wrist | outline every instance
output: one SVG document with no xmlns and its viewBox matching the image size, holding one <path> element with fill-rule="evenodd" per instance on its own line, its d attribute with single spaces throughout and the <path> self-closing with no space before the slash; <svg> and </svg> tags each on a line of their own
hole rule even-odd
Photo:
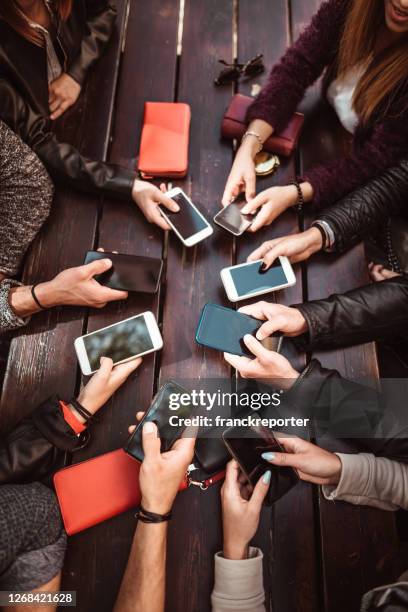
<svg viewBox="0 0 408 612">
<path fill-rule="evenodd" d="M 311 248 L 313 253 L 320 251 L 323 247 L 323 239 L 321 231 L 316 227 L 312 227 L 305 231 L 305 235 L 306 235 L 308 239 L 309 247 Z"/>
<path fill-rule="evenodd" d="M 146 510 L 153 513 L 163 515 L 171 512 L 173 506 L 174 498 L 171 502 L 170 500 L 158 499 L 150 499 L 147 497 L 142 495 L 141 506 Z"/>
<path fill-rule="evenodd" d="M 52 281 L 36 284 L 35 294 L 41 305 L 45 308 L 51 308 L 55 306 L 63 304 L 63 292 L 57 290 Z"/>
<path fill-rule="evenodd" d="M 342 464 L 341 460 L 337 455 L 333 453 L 333 463 L 334 465 L 332 474 L 329 479 L 329 484 L 332 485 L 337 486 L 339 483 L 341 478 L 342 470 Z"/>
<path fill-rule="evenodd" d="M 243 542 L 236 542 L 238 541 L 230 542 L 224 540 L 223 547 L 223 558 L 231 560 L 244 560 L 248 558 L 249 552 L 249 543 Z"/>
<path fill-rule="evenodd" d="M 260 146 L 260 142 L 256 137 L 252 136 L 247 136 L 241 143 L 238 154 L 243 157 L 250 157 L 252 162 L 259 151 Z"/>
<path fill-rule="evenodd" d="M 94 414 L 101 408 L 103 404 L 100 403 L 87 397 L 86 391 L 86 387 L 85 386 L 82 392 L 81 392 L 77 398 L 77 400 L 86 410 L 92 414 Z M 76 409 L 73 409 L 75 413 L 76 414 L 77 414 L 75 410 Z"/>
<path fill-rule="evenodd" d="M 301 312 L 296 308 L 292 308 L 293 312 L 293 316 L 295 320 L 294 323 L 294 327 L 296 331 L 295 335 L 300 335 L 306 333 L 308 330 L 308 325 L 305 318 Z"/>
</svg>

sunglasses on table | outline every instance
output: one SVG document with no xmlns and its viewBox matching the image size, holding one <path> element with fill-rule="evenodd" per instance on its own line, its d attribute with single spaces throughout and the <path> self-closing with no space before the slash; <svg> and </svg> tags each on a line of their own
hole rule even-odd
<svg viewBox="0 0 408 612">
<path fill-rule="evenodd" d="M 252 78 L 264 72 L 265 68 L 263 61 L 263 54 L 260 54 L 243 64 L 235 63 L 230 64 L 223 60 L 218 61 L 227 68 L 222 69 L 219 75 L 214 81 L 215 85 L 218 86 L 238 81 L 241 77 L 246 78 Z"/>
</svg>

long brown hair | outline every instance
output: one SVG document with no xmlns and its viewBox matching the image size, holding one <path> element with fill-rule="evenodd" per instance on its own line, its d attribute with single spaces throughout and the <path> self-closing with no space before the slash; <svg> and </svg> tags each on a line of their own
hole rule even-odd
<svg viewBox="0 0 408 612">
<path fill-rule="evenodd" d="M 354 109 L 364 123 L 368 122 L 374 113 L 385 114 L 389 106 L 398 94 L 403 86 L 408 84 L 408 33 L 401 34 L 392 45 L 376 54 L 375 50 L 378 34 L 385 25 L 385 10 L 384 1 L 376 0 L 352 0 L 346 20 L 343 34 L 341 39 L 337 63 L 337 75 L 344 73 L 360 62 L 364 62 L 368 64 L 365 72 L 359 81 L 354 94 L 353 103 Z"/>
<path fill-rule="evenodd" d="M 0 17 L 22 36 L 31 42 L 40 46 L 44 45 L 43 37 L 31 27 L 30 27 L 24 14 L 16 1 L 17 0 L 0 0 Z M 53 0 L 52 5 L 56 15 L 60 20 L 67 20 L 71 13 L 73 4 L 73 0 Z"/>
</svg>

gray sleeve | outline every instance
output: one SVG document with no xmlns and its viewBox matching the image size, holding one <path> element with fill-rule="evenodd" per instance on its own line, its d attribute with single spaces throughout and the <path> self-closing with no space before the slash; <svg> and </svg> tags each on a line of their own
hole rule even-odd
<svg viewBox="0 0 408 612">
<path fill-rule="evenodd" d="M 342 471 L 340 480 L 337 486 L 323 486 L 322 491 L 326 499 L 334 501 L 341 500 L 357 505 L 366 505 L 390 511 L 401 509 L 408 509 L 408 465 L 403 464 L 383 457 L 377 457 L 370 453 L 350 454 L 337 453 L 342 463 Z"/>
<path fill-rule="evenodd" d="M 30 317 L 22 318 L 17 316 L 10 307 L 9 298 L 9 293 L 11 288 L 21 286 L 23 283 L 9 279 L 4 279 L 0 284 L 0 334 L 9 331 L 14 330 L 25 325 L 30 321 Z"/>
<path fill-rule="evenodd" d="M 265 596 L 263 584 L 263 554 L 259 549 L 250 547 L 249 551 L 249 555 L 248 559 L 242 560 L 235 560 L 225 559 L 220 552 L 215 555 L 215 578 L 213 591 L 211 596 L 212 608 L 212 612 L 265 612 L 265 605 L 264 607 Z"/>
</svg>

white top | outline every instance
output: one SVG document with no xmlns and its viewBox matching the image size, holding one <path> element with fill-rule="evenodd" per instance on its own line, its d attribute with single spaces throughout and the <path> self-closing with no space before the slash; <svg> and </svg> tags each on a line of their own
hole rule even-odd
<svg viewBox="0 0 408 612">
<path fill-rule="evenodd" d="M 358 116 L 353 107 L 353 96 L 357 85 L 360 79 L 364 75 L 366 65 L 358 64 L 348 72 L 340 76 L 331 83 L 327 91 L 327 97 L 329 102 L 335 110 L 341 123 L 346 130 L 353 134 L 359 122 Z"/>
</svg>

